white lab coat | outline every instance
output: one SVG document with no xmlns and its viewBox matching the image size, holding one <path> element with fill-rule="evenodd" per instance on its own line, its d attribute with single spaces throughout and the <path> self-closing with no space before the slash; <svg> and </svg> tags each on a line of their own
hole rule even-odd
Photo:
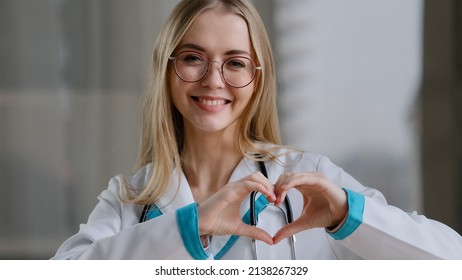
<svg viewBox="0 0 462 280">
<path fill-rule="evenodd" d="M 198 235 L 194 200 L 185 176 L 175 171 L 171 178 L 171 185 L 168 191 L 156 205 L 160 211 L 158 216 L 140 224 L 139 222 L 143 206 L 120 203 L 116 197 L 122 185 L 121 177 L 112 178 L 107 189 L 99 196 L 99 202 L 90 215 L 87 223 L 80 226 L 79 232 L 64 242 L 52 259 L 192 259 L 196 258 L 221 259 L 253 259 L 252 240 L 246 237 L 213 236 L 209 248 L 202 249 Z M 274 162 L 266 162 L 269 180 L 274 183 L 282 172 L 320 172 L 338 186 L 346 189 L 363 199 L 360 221 L 353 230 L 338 240 L 323 228 L 310 229 L 296 234 L 297 259 L 462 259 L 462 237 L 448 226 L 415 213 L 408 213 L 388 204 L 382 194 L 376 190 L 365 187 L 324 156 L 310 153 L 292 152 L 279 156 L 282 163 Z M 287 239 L 272 247 L 259 243 L 258 249 L 259 259 L 290 258 L 290 247 Z M 269 206 L 259 214 L 259 226 L 264 228 L 268 233 L 273 234 L 283 225 L 274 207 Z M 259 170 L 258 163 L 244 158 L 235 169 L 229 181 L 235 181 Z M 141 189 L 148 182 L 152 166 L 148 165 L 130 179 L 131 185 Z M 302 207 L 302 198 L 298 191 L 292 189 L 289 193 L 295 219 L 299 217 Z M 241 204 L 241 212 L 243 216 L 249 209 L 249 198 Z M 186 223 L 190 223 L 188 227 L 178 226 Z"/>
</svg>

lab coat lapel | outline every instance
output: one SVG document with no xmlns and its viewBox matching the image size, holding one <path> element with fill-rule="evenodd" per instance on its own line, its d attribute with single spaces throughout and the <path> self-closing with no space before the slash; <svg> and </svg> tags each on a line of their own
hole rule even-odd
<svg viewBox="0 0 462 280">
<path fill-rule="evenodd" d="M 229 182 L 231 182 L 239 180 L 246 176 L 247 176 L 259 170 L 257 163 L 253 161 L 243 158 L 236 167 L 230 177 Z"/>
<path fill-rule="evenodd" d="M 171 212 L 195 202 L 189 185 L 184 174 L 181 170 L 175 169 L 171 177 L 171 180 L 167 191 L 156 204 L 162 213 Z"/>
</svg>

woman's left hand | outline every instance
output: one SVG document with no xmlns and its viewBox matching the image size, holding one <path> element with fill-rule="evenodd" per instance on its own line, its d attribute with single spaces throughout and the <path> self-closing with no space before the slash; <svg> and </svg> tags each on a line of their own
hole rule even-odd
<svg viewBox="0 0 462 280">
<path fill-rule="evenodd" d="M 284 173 L 279 178 L 275 184 L 275 189 L 276 199 L 275 204 L 279 205 L 283 202 L 288 190 L 295 188 L 303 195 L 303 208 L 300 217 L 288 225 L 282 228 L 274 235 L 273 239 L 274 245 L 285 238 L 293 235 L 304 230 L 319 227 L 334 227 L 340 224 L 347 215 L 348 211 L 347 197 L 345 191 L 338 187 L 328 180 L 323 175 L 316 173 Z"/>
</svg>

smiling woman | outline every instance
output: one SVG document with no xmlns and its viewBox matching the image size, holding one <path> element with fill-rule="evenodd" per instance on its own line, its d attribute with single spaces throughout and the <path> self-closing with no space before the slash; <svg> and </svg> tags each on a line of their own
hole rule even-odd
<svg viewBox="0 0 462 280">
<path fill-rule="evenodd" d="M 132 177 L 114 177 L 99 197 L 100 201 L 78 233 L 66 240 L 56 254 L 54 259 L 250 259 L 254 258 L 347 259 L 462 258 L 462 238 L 448 226 L 414 213 L 410 214 L 388 204 L 380 192 L 363 186 L 324 156 L 281 145 L 276 108 L 275 68 L 270 44 L 262 21 L 252 4 L 246 0 L 183 0 L 174 9 L 158 38 L 154 50 L 152 84 L 145 101 L 139 173 Z"/>
<path fill-rule="evenodd" d="M 244 111 L 253 95 L 255 85 L 252 81 L 255 75 L 255 65 L 252 61 L 250 38 L 245 20 L 240 16 L 224 11 L 215 9 L 205 11 L 198 16 L 174 52 L 179 54 L 175 62 L 175 67 L 170 67 L 170 72 L 176 72 L 177 75 L 170 73 L 170 82 L 173 104 L 182 116 L 184 121 L 185 131 L 197 131 L 185 136 L 187 140 L 184 147 L 185 157 L 190 159 L 189 150 L 205 155 L 201 144 L 205 135 L 192 138 L 202 131 L 211 133 L 210 143 L 218 143 L 228 145 L 220 151 L 227 150 L 233 154 L 238 155 L 238 148 L 230 135 L 237 135 L 239 128 L 239 123 Z M 189 77 L 187 84 L 182 77 Z M 241 157 L 235 157 L 235 162 L 239 161 Z M 206 153 L 217 152 L 207 149 Z M 217 182 L 211 182 L 215 187 Z M 195 53 L 191 50 L 202 51 Z M 191 72 L 198 73 L 192 76 Z M 238 53 L 242 56 L 234 56 Z M 211 186 L 205 186 L 207 190 Z"/>
</svg>

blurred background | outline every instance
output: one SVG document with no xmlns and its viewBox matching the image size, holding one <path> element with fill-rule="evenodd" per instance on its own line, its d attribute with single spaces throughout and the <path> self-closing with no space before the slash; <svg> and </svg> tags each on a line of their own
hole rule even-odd
<svg viewBox="0 0 462 280">
<path fill-rule="evenodd" d="M 277 57 L 281 127 L 285 143 L 310 151 L 323 153 L 362 183 L 383 191 L 390 203 L 407 211 L 416 210 L 431 218 L 439 220 L 462 232 L 462 72 L 462 3 L 458 0 L 349 0 L 253 0 L 267 26 Z M 153 43 L 167 15 L 178 1 L 166 0 L 0 0 L 0 259 L 49 259 L 66 238 L 75 233 L 97 203 L 97 195 L 106 188 L 109 179 L 117 174 L 132 175 L 137 158 L 141 102 L 147 86 Z"/>
</svg>

